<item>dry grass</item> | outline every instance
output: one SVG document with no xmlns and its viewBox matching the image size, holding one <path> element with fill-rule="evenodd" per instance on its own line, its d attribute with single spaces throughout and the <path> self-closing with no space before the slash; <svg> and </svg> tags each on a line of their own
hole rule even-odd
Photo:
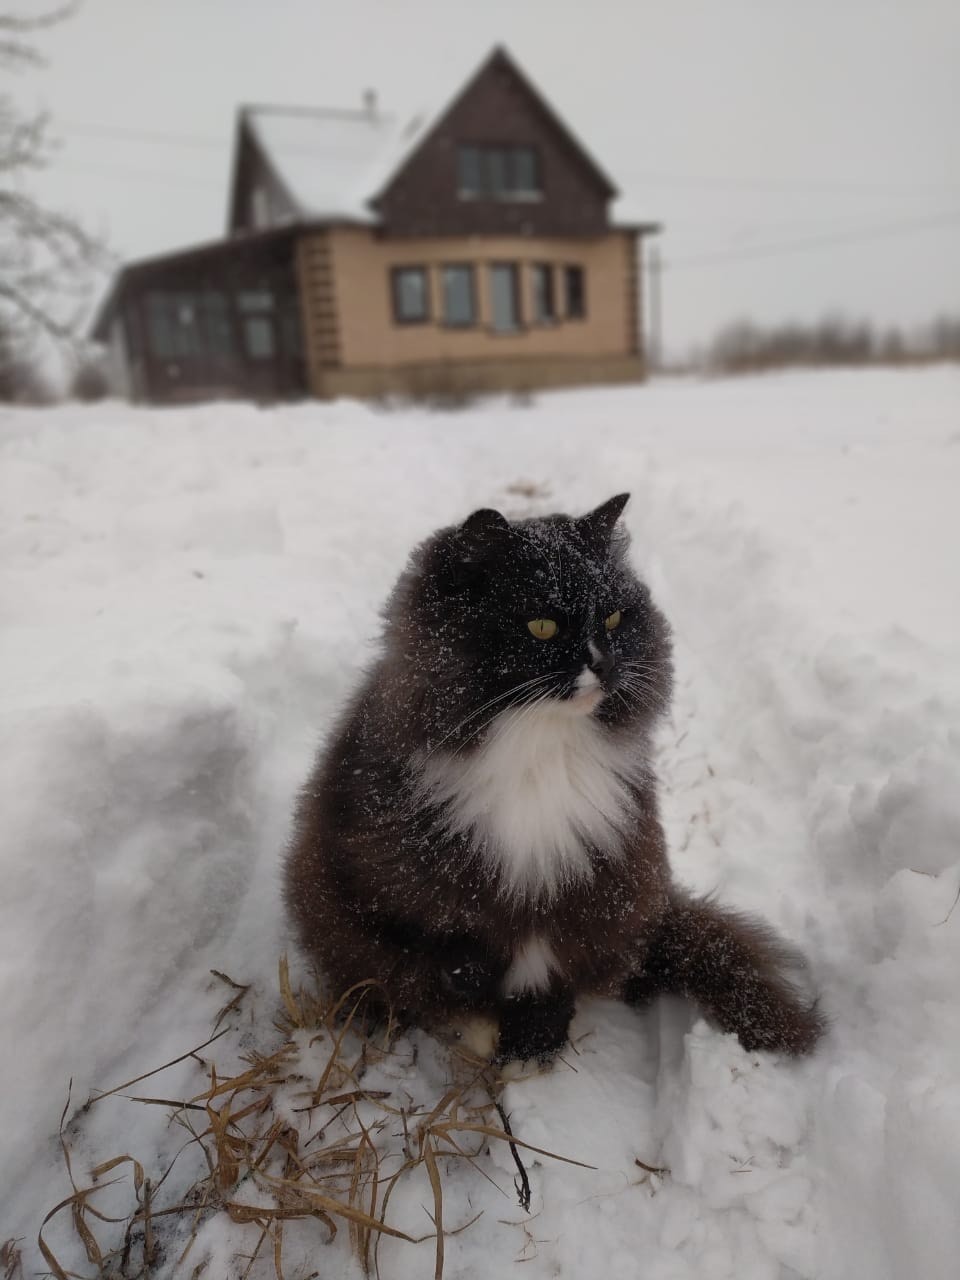
<svg viewBox="0 0 960 1280">
<path fill-rule="evenodd" d="M 391 1025 L 371 1033 L 363 1024 L 364 999 L 376 983 L 361 983 L 332 1003 L 319 992 L 291 988 L 286 962 L 280 961 L 280 1046 L 268 1054 L 249 1053 L 242 1058 L 243 1068 L 224 1075 L 206 1050 L 229 1031 L 215 1029 L 240 1007 L 248 988 L 219 973 L 214 975 L 234 993 L 218 1015 L 212 1038 L 178 1059 L 90 1099 L 72 1119 L 80 1124 L 91 1108 L 121 1095 L 142 1106 L 163 1106 L 188 1135 L 174 1159 L 156 1179 L 148 1176 L 149 1161 L 121 1153 L 91 1169 L 87 1183 L 77 1182 L 65 1129 L 69 1100 L 61 1118 L 60 1142 L 72 1192 L 45 1215 L 38 1245 L 55 1280 L 74 1280 L 43 1235 L 51 1222 L 67 1214 L 97 1280 L 132 1280 L 162 1274 L 199 1278 L 207 1267 L 202 1245 L 194 1251 L 202 1225 L 219 1215 L 238 1227 L 237 1275 L 246 1280 L 256 1267 L 283 1280 L 284 1231 L 292 1222 L 314 1221 L 330 1241 L 344 1228 L 365 1273 L 380 1276 L 379 1246 L 384 1235 L 412 1243 L 434 1240 L 434 1280 L 443 1276 L 445 1240 L 477 1220 L 448 1224 L 444 1212 L 444 1180 L 453 1163 L 467 1162 L 479 1177 L 490 1178 L 481 1161 L 490 1141 L 508 1143 L 518 1168 L 521 1203 L 530 1199 L 520 1149 L 564 1160 L 514 1137 L 499 1102 L 503 1082 L 486 1062 L 451 1051 L 451 1084 L 432 1107 L 403 1105 L 393 1090 L 364 1087 L 373 1066 L 389 1066 L 396 1038 Z M 425 1175 L 431 1192 L 433 1231 L 415 1237 L 387 1221 L 392 1196 L 405 1179 Z M 128 1094 L 132 1087 L 190 1056 L 202 1066 L 208 1084 L 195 1096 L 181 1100 Z M 169 1204 L 167 1179 L 180 1155 L 191 1146 L 201 1150 L 205 1173 Z M 97 1205 L 101 1191 L 125 1182 L 128 1199 L 127 1215 L 107 1215 Z M 3 1280 L 19 1280 L 19 1252 L 11 1240 L 0 1249 Z"/>
<path fill-rule="evenodd" d="M 23 1280 L 22 1258 L 18 1240 L 10 1238 L 0 1246 L 0 1267 L 2 1267 L 2 1280 Z"/>
</svg>

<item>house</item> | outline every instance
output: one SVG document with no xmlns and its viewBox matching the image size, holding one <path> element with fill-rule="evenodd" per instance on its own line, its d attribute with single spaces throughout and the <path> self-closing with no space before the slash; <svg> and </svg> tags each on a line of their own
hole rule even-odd
<svg viewBox="0 0 960 1280">
<path fill-rule="evenodd" d="M 107 345 L 119 390 L 142 402 L 179 402 L 224 396 L 272 399 L 511 389 L 638 380 L 644 373 L 640 262 L 641 239 L 660 229 L 654 224 L 616 225 L 609 216 L 615 185 L 504 49 L 497 48 L 439 114 L 403 125 L 380 111 L 372 93 L 357 112 L 245 106 L 238 115 L 226 237 L 125 266 L 102 305 L 92 334 Z"/>
</svg>

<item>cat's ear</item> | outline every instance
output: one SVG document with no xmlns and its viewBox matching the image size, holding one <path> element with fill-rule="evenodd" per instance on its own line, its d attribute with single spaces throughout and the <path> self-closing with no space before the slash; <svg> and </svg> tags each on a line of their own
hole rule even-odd
<svg viewBox="0 0 960 1280">
<path fill-rule="evenodd" d="M 497 541 L 509 528 L 509 523 L 503 515 L 494 509 L 484 508 L 474 512 L 461 524 L 459 532 L 465 544 L 479 547 Z"/>
<path fill-rule="evenodd" d="M 596 550 L 604 550 L 610 543 L 616 524 L 630 497 L 629 493 L 623 493 L 613 497 L 582 518 L 578 522 L 588 543 Z"/>
<path fill-rule="evenodd" d="M 509 521 L 494 509 L 481 509 L 474 512 L 459 526 L 453 530 L 453 536 L 444 540 L 438 550 L 437 583 L 442 594 L 454 594 L 476 586 L 483 580 L 489 564 L 503 546 L 510 531 Z"/>
</svg>

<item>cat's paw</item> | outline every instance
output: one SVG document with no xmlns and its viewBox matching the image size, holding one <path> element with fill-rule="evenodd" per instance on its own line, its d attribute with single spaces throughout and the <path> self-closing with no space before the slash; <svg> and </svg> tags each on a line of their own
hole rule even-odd
<svg viewBox="0 0 960 1280">
<path fill-rule="evenodd" d="M 569 1026 L 574 1007 L 572 996 L 564 991 L 544 996 L 522 995 L 507 1000 L 501 1008 L 501 1022 L 497 1058 L 498 1065 L 516 1060 L 523 1063 L 532 1061 L 542 1066 L 549 1064 L 558 1056 L 567 1043 Z"/>
<path fill-rule="evenodd" d="M 471 1056 L 487 1061 L 493 1060 L 496 1054 L 498 1041 L 498 1025 L 495 1019 L 480 1014 L 458 1019 L 449 1025 L 455 1045 Z"/>
<path fill-rule="evenodd" d="M 513 1082 L 528 1079 L 539 1074 L 552 1065 L 553 1057 L 542 1063 L 535 1058 L 523 1060 L 516 1058 L 505 1061 L 501 1061 L 497 1058 L 497 1067 L 500 1078 L 506 1082 Z"/>
</svg>

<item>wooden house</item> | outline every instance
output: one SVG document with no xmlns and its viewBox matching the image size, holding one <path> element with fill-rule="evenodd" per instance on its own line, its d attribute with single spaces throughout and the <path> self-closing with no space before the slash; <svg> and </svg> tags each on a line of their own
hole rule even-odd
<svg viewBox="0 0 960 1280">
<path fill-rule="evenodd" d="M 638 380 L 644 372 L 640 261 L 642 237 L 658 230 L 655 224 L 617 225 L 609 217 L 615 185 L 505 50 L 497 48 L 438 114 L 403 124 L 380 111 L 371 94 L 357 112 L 245 106 L 237 120 L 227 235 L 217 241 L 129 264 L 120 272 L 95 321 L 94 336 L 108 346 L 118 389 L 137 401 L 162 403 L 225 397 L 275 399 L 468 392 Z"/>
</svg>

